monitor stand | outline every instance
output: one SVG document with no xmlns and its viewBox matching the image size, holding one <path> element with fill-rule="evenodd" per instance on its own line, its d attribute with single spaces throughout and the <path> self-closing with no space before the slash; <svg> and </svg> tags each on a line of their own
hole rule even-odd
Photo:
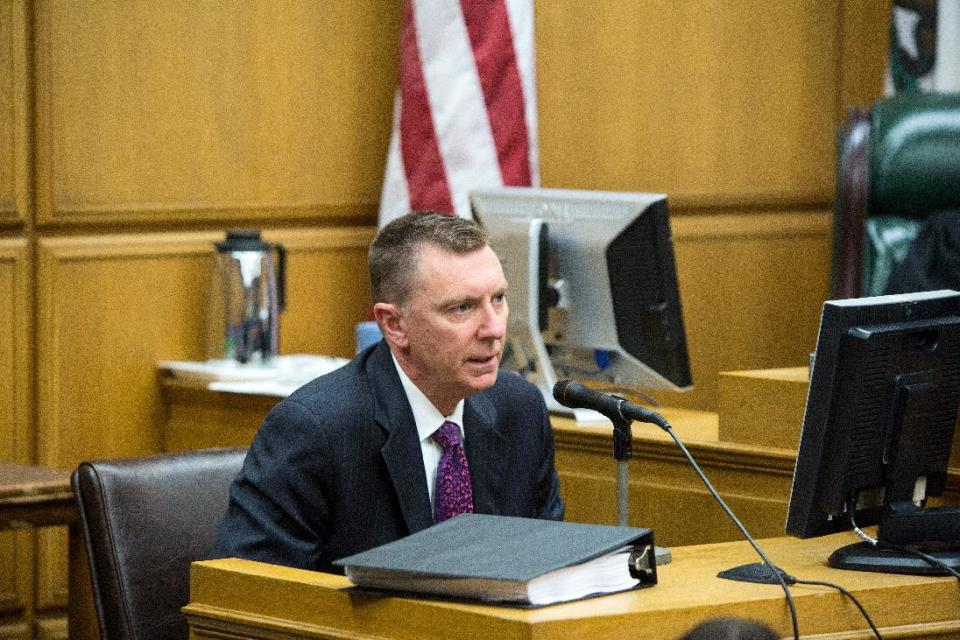
<svg viewBox="0 0 960 640">
<path fill-rule="evenodd" d="M 573 418 L 578 424 L 610 426 L 610 420 L 598 412 L 588 409 L 567 407 L 560 404 L 553 396 L 553 389 L 558 379 L 549 357 L 541 335 L 526 323 L 519 322 L 511 324 L 503 361 L 512 361 L 513 367 L 527 380 L 538 387 L 550 413 Z"/>
<path fill-rule="evenodd" d="M 898 378 L 893 411 L 893 426 L 887 473 L 887 482 L 877 536 L 878 544 L 866 541 L 842 547 L 831 554 L 827 564 L 835 568 L 888 573 L 931 575 L 948 575 L 948 571 L 923 559 L 920 555 L 911 553 L 909 549 L 916 549 L 955 570 L 960 570 L 960 507 L 925 507 L 920 499 L 926 497 L 927 482 L 926 473 L 929 417 L 938 387 L 928 371 Z M 851 503 L 850 512 L 855 513 L 855 508 Z"/>
<path fill-rule="evenodd" d="M 920 575 L 948 575 L 947 571 L 929 563 L 920 557 L 900 550 L 878 547 L 866 542 L 861 542 L 842 547 L 833 552 L 828 560 L 829 566 L 840 569 L 875 572 Z M 956 571 L 960 571 L 960 549 L 956 548 L 945 550 L 927 550 L 920 548 L 924 553 L 940 561 Z"/>
</svg>

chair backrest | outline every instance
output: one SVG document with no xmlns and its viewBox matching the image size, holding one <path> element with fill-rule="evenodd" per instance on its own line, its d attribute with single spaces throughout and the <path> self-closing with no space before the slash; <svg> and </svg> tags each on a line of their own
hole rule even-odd
<svg viewBox="0 0 960 640">
<path fill-rule="evenodd" d="M 900 95 L 876 102 L 873 108 L 870 153 L 870 216 L 926 217 L 934 211 L 956 207 L 960 201 L 960 118 L 960 96 L 949 94 Z"/>
<path fill-rule="evenodd" d="M 838 135 L 837 188 L 835 212 L 832 298 L 881 294 L 888 276 L 922 226 L 922 221 L 934 212 L 960 209 L 960 101 L 959 95 L 913 94 L 877 100 L 870 109 L 855 107 L 850 109 Z"/>
<path fill-rule="evenodd" d="M 245 455 L 244 449 L 209 449 L 144 458 L 81 463 L 70 478 L 77 501 L 90 564 L 93 593 L 102 640 L 159 640 L 188 638 L 188 626 L 180 610 L 189 600 L 189 564 L 206 556 L 216 526 L 226 509 L 229 485 L 240 469 Z"/>
</svg>

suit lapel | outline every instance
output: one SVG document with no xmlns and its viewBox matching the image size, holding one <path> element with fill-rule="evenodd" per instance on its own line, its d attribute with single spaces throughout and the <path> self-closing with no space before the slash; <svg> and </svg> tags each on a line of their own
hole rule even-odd
<svg viewBox="0 0 960 640">
<path fill-rule="evenodd" d="M 387 440 L 381 451 L 402 511 L 404 520 L 410 533 L 425 529 L 433 524 L 420 444 L 412 413 L 386 342 L 381 342 L 371 355 L 367 373 L 375 401 L 375 420 L 387 433 Z"/>
<path fill-rule="evenodd" d="M 469 464 L 475 513 L 498 514 L 503 501 L 509 494 L 505 465 L 508 458 L 506 448 L 509 444 L 507 440 L 496 428 L 496 409 L 489 400 L 479 395 L 474 395 L 467 399 L 464 410 L 465 449 Z"/>
</svg>

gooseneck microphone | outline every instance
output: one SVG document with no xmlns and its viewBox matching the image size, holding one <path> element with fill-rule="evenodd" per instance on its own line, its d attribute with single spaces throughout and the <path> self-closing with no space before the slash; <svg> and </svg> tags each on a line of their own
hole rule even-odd
<svg viewBox="0 0 960 640">
<path fill-rule="evenodd" d="M 633 439 L 628 426 L 631 420 L 656 424 L 671 437 L 713 497 L 741 532 L 763 561 L 759 567 L 771 576 L 769 582 L 780 584 L 785 594 L 791 618 L 794 639 L 799 640 L 800 635 L 796 610 L 787 582 L 797 580 L 777 568 L 769 559 L 714 487 L 699 465 L 676 434 L 667 420 L 659 414 L 618 396 L 594 390 L 571 380 L 561 380 L 554 385 L 553 398 L 566 407 L 591 409 L 605 415 L 614 424 L 614 456 L 617 460 L 617 478 L 618 524 L 626 526 L 626 512 L 628 479 L 627 460 L 630 456 L 629 439 Z M 624 452 L 622 456 L 617 454 L 618 447 Z M 728 577 L 723 574 L 737 571 L 721 572 L 720 577 Z M 730 577 L 730 579 L 748 579 L 741 577 Z M 755 565 L 744 565 L 749 568 Z"/>
<path fill-rule="evenodd" d="M 594 410 L 602 414 L 614 422 L 626 419 L 655 424 L 663 428 L 669 428 L 666 420 L 659 414 L 618 396 L 594 390 L 572 380 L 561 380 L 555 384 L 553 391 L 554 398 L 561 404 L 570 408 L 582 408 Z"/>
</svg>

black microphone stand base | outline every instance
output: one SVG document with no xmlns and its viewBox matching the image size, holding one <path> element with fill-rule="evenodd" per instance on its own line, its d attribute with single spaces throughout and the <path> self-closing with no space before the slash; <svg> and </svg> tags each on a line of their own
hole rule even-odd
<svg viewBox="0 0 960 640">
<path fill-rule="evenodd" d="M 774 570 L 784 577 L 788 584 L 790 583 L 789 576 L 779 568 L 771 566 L 763 562 L 746 564 L 723 570 L 716 575 L 721 578 L 736 581 L 757 583 L 764 584 L 781 584 Z"/>
</svg>

